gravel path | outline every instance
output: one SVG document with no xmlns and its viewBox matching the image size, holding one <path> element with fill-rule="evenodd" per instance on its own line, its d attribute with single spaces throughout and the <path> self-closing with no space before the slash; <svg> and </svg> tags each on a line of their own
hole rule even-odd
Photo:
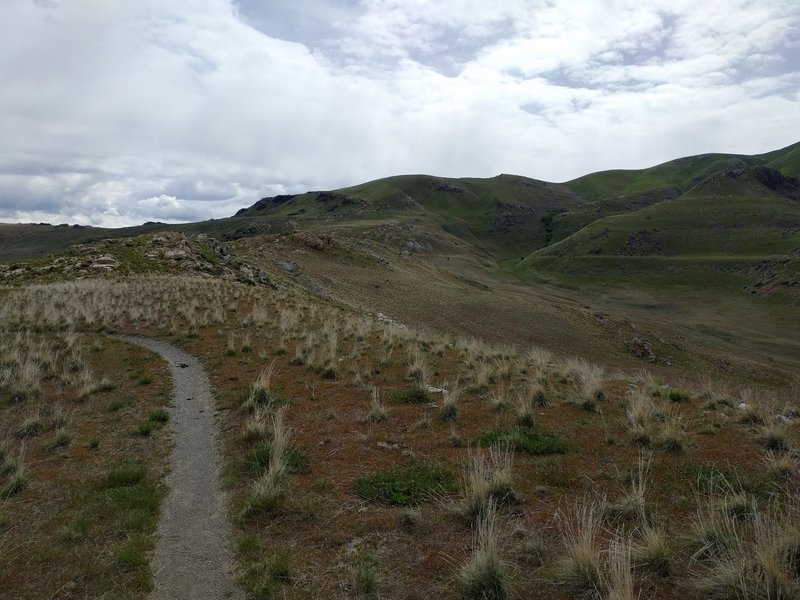
<svg viewBox="0 0 800 600">
<path fill-rule="evenodd" d="M 173 402 L 170 408 L 170 426 L 174 445 L 170 459 L 171 472 L 166 478 L 168 493 L 162 508 L 152 566 L 155 581 L 152 600 L 209 599 L 241 599 L 242 595 L 235 586 L 230 553 L 230 536 L 224 496 L 219 487 L 220 464 L 216 443 L 217 428 L 213 395 L 204 369 L 196 358 L 167 343 L 151 339 L 125 336 L 120 339 L 145 347 L 157 353 L 169 363 L 173 381 Z"/>
</svg>

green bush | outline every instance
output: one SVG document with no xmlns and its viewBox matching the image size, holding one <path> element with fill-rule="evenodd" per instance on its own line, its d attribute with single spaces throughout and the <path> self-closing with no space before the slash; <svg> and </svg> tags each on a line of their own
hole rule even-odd
<svg viewBox="0 0 800 600">
<path fill-rule="evenodd" d="M 569 450 L 570 444 L 564 437 L 554 433 L 544 433 L 520 427 L 521 428 L 496 430 L 483 433 L 475 439 L 475 443 L 481 446 L 486 447 L 498 444 L 505 444 L 515 450 L 525 452 L 532 455 L 541 455 L 564 454 Z"/>
<path fill-rule="evenodd" d="M 368 500 L 385 502 L 393 504 L 406 505 L 418 504 L 433 494 L 447 492 L 453 490 L 455 486 L 455 479 L 450 471 L 442 467 L 428 464 L 411 463 L 403 467 L 395 470 L 382 471 L 357 479 L 355 483 L 355 491 L 357 495 Z"/>
<path fill-rule="evenodd" d="M 669 391 L 668 395 L 668 399 L 672 402 L 677 403 L 684 403 L 690 401 L 690 395 L 686 392 L 678 389 L 674 389 Z"/>
<path fill-rule="evenodd" d="M 256 474 L 260 474 L 268 468 L 270 463 L 271 443 L 268 441 L 262 443 L 248 454 L 245 458 L 245 467 Z M 286 458 L 288 469 L 290 473 L 308 473 L 310 460 L 308 456 L 294 446 L 290 446 Z"/>
<path fill-rule="evenodd" d="M 422 403 L 431 401 L 431 397 L 427 390 L 419 387 L 413 387 L 400 390 L 395 390 L 389 393 L 388 397 L 392 402 L 407 403 Z"/>
</svg>

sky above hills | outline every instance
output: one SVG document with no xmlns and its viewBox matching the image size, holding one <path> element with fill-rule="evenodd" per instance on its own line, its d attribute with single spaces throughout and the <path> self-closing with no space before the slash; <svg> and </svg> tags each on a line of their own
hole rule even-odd
<svg viewBox="0 0 800 600">
<path fill-rule="evenodd" d="M 608 168 L 640 168 L 682 156 L 710 152 L 759 154 L 800 140 L 800 3 L 795 0 L 494 0 L 297 0 L 287 1 L 237 0 L 2 0 L 0 14 L 0 220 L 119 226 L 153 220 L 172 222 L 226 216 L 264 196 L 344 186 L 394 174 L 427 173 L 445 176 L 493 176 L 503 171 L 557 182 Z"/>
</svg>

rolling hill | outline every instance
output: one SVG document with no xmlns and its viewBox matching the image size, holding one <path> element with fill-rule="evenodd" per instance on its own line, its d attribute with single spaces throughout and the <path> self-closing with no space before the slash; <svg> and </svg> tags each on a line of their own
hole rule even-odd
<svg viewBox="0 0 800 600">
<path fill-rule="evenodd" d="M 796 176 L 800 174 L 800 143 L 758 156 L 714 154 L 683 158 L 639 171 L 606 171 L 558 185 L 515 175 L 457 179 L 420 175 L 390 177 L 342 189 L 263 198 L 229 218 L 177 225 L 154 223 L 118 230 L 43 225 L 0 225 L 0 260 L 9 263 L 0 273 L 7 284 L 65 275 L 80 276 L 106 255 L 117 262 L 109 274 L 192 271 L 249 282 L 280 281 L 372 313 L 382 312 L 407 323 L 515 343 L 538 342 L 559 350 L 631 363 L 631 339 L 645 339 L 663 366 L 715 369 L 717 364 L 758 364 L 740 369 L 750 376 L 790 367 L 800 360 L 800 348 L 793 335 L 800 302 L 800 203 Z M 177 244 L 170 257 L 166 257 L 164 244 Z"/>
</svg>

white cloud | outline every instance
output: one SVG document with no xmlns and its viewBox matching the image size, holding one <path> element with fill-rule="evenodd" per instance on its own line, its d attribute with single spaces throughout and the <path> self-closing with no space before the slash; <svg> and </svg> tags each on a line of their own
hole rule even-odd
<svg viewBox="0 0 800 600">
<path fill-rule="evenodd" d="M 307 0 L 274 8 L 271 3 L 233 4 L 228 0 L 140 0 L 135 3 L 74 0 L 45 4 L 24 0 L 5 0 L 0 7 L 0 76 L 5 85 L 0 98 L 0 220 L 79 221 L 118 226 L 150 220 L 183 220 L 225 216 L 267 194 L 331 188 L 393 174 L 412 172 L 480 176 L 511 172 L 558 181 L 599 169 L 640 167 L 688 154 L 712 151 L 755 153 L 793 143 L 800 128 L 798 36 L 800 5 L 779 0 L 669 0 L 591 2 L 522 0 L 430 2 L 419 0 L 363 0 L 359 5 Z M 264 34 L 272 9 L 287 35 Z"/>
</svg>

